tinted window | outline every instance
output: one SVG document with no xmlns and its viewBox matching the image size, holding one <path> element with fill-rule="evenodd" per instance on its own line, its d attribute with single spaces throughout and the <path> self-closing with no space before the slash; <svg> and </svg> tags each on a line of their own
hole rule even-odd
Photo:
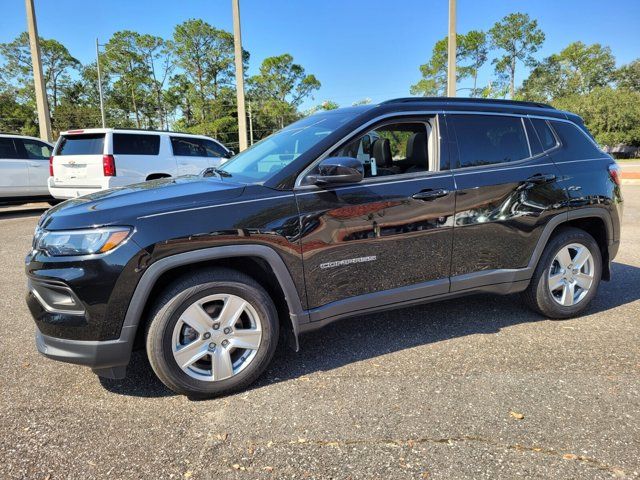
<svg viewBox="0 0 640 480">
<path fill-rule="evenodd" d="M 207 156 L 207 152 L 202 140 L 200 139 L 184 137 L 171 137 L 172 148 L 175 156 L 194 156 L 205 157 Z"/>
<path fill-rule="evenodd" d="M 538 155 L 544 152 L 541 144 L 531 122 L 527 117 L 523 119 L 532 156 Z"/>
<path fill-rule="evenodd" d="M 102 154 L 104 145 L 104 134 L 84 134 L 78 135 L 61 136 L 57 149 L 56 155 L 81 155 Z"/>
<path fill-rule="evenodd" d="M 133 134 L 127 134 L 113 133 L 113 150 L 114 154 L 125 155 L 159 155 L 160 137 L 157 135 Z"/>
<path fill-rule="evenodd" d="M 564 148 L 568 150 L 572 158 L 577 159 L 597 158 L 602 157 L 602 153 L 586 135 L 578 127 L 571 123 L 564 122 L 552 121 L 552 126 L 560 138 Z"/>
<path fill-rule="evenodd" d="M 546 120 L 538 119 L 531 119 L 531 121 L 544 150 L 549 150 L 553 148 L 557 145 L 557 141 Z"/>
<path fill-rule="evenodd" d="M 23 139 L 22 142 L 25 148 L 25 150 L 29 159 L 40 160 L 48 160 L 51 155 L 51 148 L 45 143 L 27 139 Z"/>
<path fill-rule="evenodd" d="M 519 117 L 488 115 L 451 115 L 450 118 L 456 132 L 460 156 L 460 167 L 466 167 L 516 161 L 529 157 L 530 153 L 522 121 Z"/>
<path fill-rule="evenodd" d="M 206 157 L 226 157 L 227 153 L 227 150 L 219 144 L 213 141 L 209 140 L 201 140 L 206 152 Z"/>
<path fill-rule="evenodd" d="M 12 138 L 8 138 L 0 138 L 0 158 L 13 159 L 20 158 L 18 155 L 17 150 L 14 144 L 14 140 Z"/>
</svg>

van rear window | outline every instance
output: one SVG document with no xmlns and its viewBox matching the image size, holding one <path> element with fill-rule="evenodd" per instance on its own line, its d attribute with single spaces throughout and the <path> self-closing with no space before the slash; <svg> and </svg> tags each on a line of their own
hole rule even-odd
<svg viewBox="0 0 640 480">
<path fill-rule="evenodd" d="M 55 155 L 93 155 L 95 154 L 102 155 L 104 146 L 104 133 L 99 134 L 87 134 L 62 136 L 58 145 L 57 150 Z"/>
<path fill-rule="evenodd" d="M 156 135 L 117 133 L 113 133 L 113 152 L 117 155 L 159 155 L 160 136 Z"/>
</svg>

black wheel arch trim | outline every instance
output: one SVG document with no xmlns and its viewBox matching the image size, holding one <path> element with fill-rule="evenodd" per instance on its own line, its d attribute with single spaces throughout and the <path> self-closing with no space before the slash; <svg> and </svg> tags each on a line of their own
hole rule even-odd
<svg viewBox="0 0 640 480">
<path fill-rule="evenodd" d="M 298 348 L 297 342 L 299 330 L 299 325 L 309 322 L 309 315 L 303 308 L 291 275 L 283 260 L 272 248 L 262 245 L 253 245 L 249 244 L 213 247 L 176 254 L 159 260 L 151 264 L 145 271 L 137 285 L 128 307 L 118 341 L 127 343 L 129 345 L 127 357 L 122 359 L 122 365 L 128 365 L 131 352 L 141 318 L 149 296 L 156 282 L 162 274 L 174 268 L 203 261 L 229 258 L 248 257 L 259 257 L 269 264 L 284 293 L 288 308 L 295 339 L 295 347 Z"/>
</svg>

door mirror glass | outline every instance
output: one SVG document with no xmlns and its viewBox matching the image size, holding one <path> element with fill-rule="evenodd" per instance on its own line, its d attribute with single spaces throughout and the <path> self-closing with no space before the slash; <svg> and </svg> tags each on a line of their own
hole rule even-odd
<svg viewBox="0 0 640 480">
<path fill-rule="evenodd" d="M 307 184 L 324 185 L 354 183 L 360 182 L 363 178 L 364 172 L 362 164 L 359 160 L 349 157 L 330 157 L 321 161 L 312 174 L 307 176 Z"/>
</svg>

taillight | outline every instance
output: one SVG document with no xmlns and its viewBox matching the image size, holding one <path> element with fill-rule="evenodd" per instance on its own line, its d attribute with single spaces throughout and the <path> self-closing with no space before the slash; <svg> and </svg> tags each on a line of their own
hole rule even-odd
<svg viewBox="0 0 640 480">
<path fill-rule="evenodd" d="M 103 172 L 104 176 L 115 176 L 116 174 L 115 161 L 113 155 L 103 155 Z"/>
<path fill-rule="evenodd" d="M 53 161 L 54 157 L 52 156 L 50 156 L 49 161 L 49 176 L 52 177 L 54 176 L 53 165 Z"/>
<path fill-rule="evenodd" d="M 620 176 L 620 168 L 617 163 L 613 163 L 608 166 L 608 168 L 609 176 L 616 185 L 619 186 L 621 185 Z"/>
</svg>

